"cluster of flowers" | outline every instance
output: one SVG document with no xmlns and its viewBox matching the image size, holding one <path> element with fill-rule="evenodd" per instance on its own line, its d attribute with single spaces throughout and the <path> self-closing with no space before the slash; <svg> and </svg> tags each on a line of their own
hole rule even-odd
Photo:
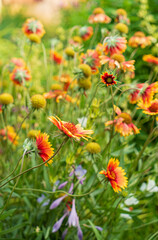
<svg viewBox="0 0 158 240">
<path fill-rule="evenodd" d="M 112 88 L 120 82 L 115 78 L 122 75 L 125 80 L 127 76 L 132 80 L 135 76 L 135 60 L 126 60 L 124 54 L 128 46 L 135 48 L 144 48 L 152 44 L 152 38 L 146 35 L 142 32 L 137 32 L 127 41 L 128 26 L 130 22 L 124 9 L 118 9 L 116 13 L 114 30 L 110 32 L 104 32 L 104 40 L 96 45 L 94 49 L 88 49 L 86 53 L 82 53 L 83 42 L 96 37 L 92 26 L 83 26 L 78 29 L 78 34 L 71 37 L 67 46 L 62 54 L 55 49 L 56 45 L 55 43 L 50 51 L 50 60 L 51 64 L 59 65 L 60 69 L 68 64 L 73 66 L 73 72 L 74 78 L 65 72 L 53 77 L 54 82 L 51 86 L 51 91 L 43 93 L 43 95 L 38 94 L 31 96 L 31 107 L 33 111 L 46 108 L 47 101 L 54 99 L 58 103 L 62 100 L 68 102 L 78 104 L 77 100 L 79 95 L 74 98 L 68 94 L 73 88 L 77 88 L 79 93 L 83 93 L 87 96 L 85 92 L 92 87 L 94 76 L 100 73 L 100 78 L 97 79 L 97 83 L 107 88 Z M 139 109 L 142 109 L 145 114 L 152 115 L 158 115 L 158 99 L 154 97 L 158 90 L 158 82 L 138 83 L 131 89 L 133 89 L 129 96 L 129 101 L 132 105 L 137 103 Z M 121 110 L 119 107 L 112 104 L 114 113 L 112 120 L 105 122 L 105 127 L 111 125 L 121 136 L 126 137 L 133 134 L 138 134 L 140 131 L 134 123 L 130 114 Z M 33 129 L 28 134 L 29 139 L 32 139 L 31 149 L 37 153 L 42 159 L 46 166 L 53 162 L 54 149 L 49 141 L 50 136 L 46 133 L 41 132 Z M 76 212 L 75 202 L 74 198 L 70 200 L 67 195 L 63 195 L 50 205 L 51 210 L 57 207 L 65 198 L 66 202 L 66 208 L 62 217 L 57 221 L 53 227 L 52 232 L 57 232 L 65 218 L 68 217 L 68 227 L 74 226 L 78 228 L 78 238 L 82 240 L 83 236 L 79 222 L 79 218 Z M 109 181 L 114 191 L 118 192 L 127 187 L 128 182 L 124 170 L 119 165 L 119 159 L 111 158 L 108 163 L 106 170 L 102 170 L 98 173 L 104 175 L 106 181 Z M 87 140 L 93 134 L 93 130 L 85 130 L 80 123 L 75 125 L 74 123 L 63 121 L 59 117 L 51 116 L 47 118 L 59 129 L 63 136 L 79 142 L 81 138 Z M 27 87 L 26 82 L 30 81 L 31 77 L 30 72 L 23 59 L 19 58 L 12 58 L 7 67 L 13 84 L 18 85 L 23 87 Z M 30 17 L 24 24 L 22 30 L 31 43 L 40 43 L 45 31 L 42 24 L 36 20 Z M 88 20 L 90 24 L 105 24 L 110 23 L 112 19 L 105 14 L 104 10 L 100 8 L 96 8 Z M 12 126 L 7 126 L 0 130 L 0 135 L 4 141 L 7 139 L 13 144 L 17 146 L 19 137 Z M 2 93 L 0 96 L 0 114 L 3 114 L 7 106 L 13 104 L 14 100 L 12 95 L 8 93 Z M 80 183 L 83 184 L 84 176 L 86 172 L 80 165 L 71 172 L 70 176 L 76 176 Z M 158 65 L 158 58 L 151 55 L 144 55 L 143 60 L 153 65 Z M 91 154 L 100 152 L 100 146 L 98 147 L 97 143 L 92 142 L 87 148 Z M 71 186 L 69 190 L 69 194 L 73 195 L 73 181 L 71 178 Z M 64 187 L 69 183 L 67 181 L 58 186 L 58 190 Z M 68 228 L 63 233 L 63 240 L 67 233 Z M 79 64 L 76 63 L 78 59 Z"/>
</svg>

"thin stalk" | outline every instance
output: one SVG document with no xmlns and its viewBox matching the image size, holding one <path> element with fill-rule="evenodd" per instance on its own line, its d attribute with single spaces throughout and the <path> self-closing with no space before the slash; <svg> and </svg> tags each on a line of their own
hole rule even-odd
<svg viewBox="0 0 158 240">
<path fill-rule="evenodd" d="M 55 157 L 65 143 L 67 142 L 68 138 L 66 137 L 57 150 L 48 160 L 40 164 L 26 170 L 12 178 L 0 186 L 0 188 L 4 186 L 11 181 L 19 177 L 20 176 L 21 176 L 29 172 L 34 169 L 38 168 L 49 162 L 53 157 Z"/>
</svg>

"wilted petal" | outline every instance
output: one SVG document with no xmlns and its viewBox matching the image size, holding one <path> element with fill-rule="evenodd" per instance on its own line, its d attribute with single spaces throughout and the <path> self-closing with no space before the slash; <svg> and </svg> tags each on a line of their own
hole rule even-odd
<svg viewBox="0 0 158 240">
<path fill-rule="evenodd" d="M 64 240 L 66 235 L 68 231 L 68 229 L 66 228 L 63 233 L 62 236 L 62 240 Z"/>
<path fill-rule="evenodd" d="M 67 197 L 67 195 L 65 195 L 59 198 L 54 201 L 53 202 L 50 207 L 50 209 L 53 209 L 59 206 L 63 199 Z"/>
<path fill-rule="evenodd" d="M 62 183 L 58 186 L 58 189 L 61 189 L 67 185 L 68 181 L 66 181 Z"/>
<path fill-rule="evenodd" d="M 136 199 L 138 198 L 136 198 L 132 196 L 130 197 L 123 202 L 128 206 L 132 205 L 136 205 L 140 202 Z"/>
<path fill-rule="evenodd" d="M 63 221 L 68 214 L 69 213 L 65 213 L 54 225 L 52 231 L 53 233 L 58 231 L 61 226 Z"/>
<path fill-rule="evenodd" d="M 81 240 L 83 239 L 83 234 L 79 224 L 78 225 L 78 229 L 77 236 L 78 234 L 78 239 Z"/>
<path fill-rule="evenodd" d="M 81 117 L 83 118 L 79 118 L 77 119 L 79 123 L 80 123 L 83 128 L 85 128 L 87 125 L 87 117 Z"/>
</svg>

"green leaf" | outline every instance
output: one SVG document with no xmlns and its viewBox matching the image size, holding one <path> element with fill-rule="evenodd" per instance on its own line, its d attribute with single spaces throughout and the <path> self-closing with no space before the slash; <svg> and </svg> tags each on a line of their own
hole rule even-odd
<svg viewBox="0 0 158 240">
<path fill-rule="evenodd" d="M 0 216 L 0 220 L 7 219 L 5 218 L 13 214 L 13 212 L 17 209 L 12 209 L 7 211 L 6 211 L 1 215 Z"/>
<path fill-rule="evenodd" d="M 102 236 L 101 236 L 93 223 L 89 220 L 88 220 L 95 234 L 97 240 L 102 240 Z"/>
<path fill-rule="evenodd" d="M 28 225 L 28 222 L 24 222 L 26 223 L 19 224 L 6 230 L 0 232 L 0 235 L 3 235 L 14 231 L 25 226 L 27 223 Z"/>
</svg>

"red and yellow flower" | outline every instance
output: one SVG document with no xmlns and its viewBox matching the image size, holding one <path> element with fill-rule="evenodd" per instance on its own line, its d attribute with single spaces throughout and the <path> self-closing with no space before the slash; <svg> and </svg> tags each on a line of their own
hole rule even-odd
<svg viewBox="0 0 158 240">
<path fill-rule="evenodd" d="M 84 138 L 86 141 L 88 137 L 91 138 L 87 135 L 92 134 L 93 134 L 93 131 L 91 130 L 83 130 L 83 129 L 80 124 L 75 125 L 75 124 L 68 122 L 62 121 L 57 117 L 55 118 L 54 116 L 50 116 L 48 119 L 61 131 L 69 137 L 74 139 L 79 142 L 80 138 Z"/>
<path fill-rule="evenodd" d="M 8 126 L 5 128 L 0 130 L 0 135 L 3 136 L 4 141 L 5 140 L 7 139 L 11 142 L 13 143 L 11 144 L 17 145 L 18 143 L 19 136 L 17 135 L 13 127 L 12 126 Z"/>
<path fill-rule="evenodd" d="M 107 73 L 109 72 L 105 72 L 101 75 L 101 79 L 102 81 L 101 82 L 105 84 L 107 85 L 105 86 L 109 86 L 117 84 L 118 83 L 114 80 L 115 78 L 116 77 L 112 74 Z"/>
<path fill-rule="evenodd" d="M 158 82 L 154 82 L 156 83 L 153 83 L 149 85 L 146 83 L 137 84 L 137 86 L 136 84 L 137 90 L 135 90 L 129 95 L 130 103 L 133 104 L 137 103 L 140 99 L 145 104 L 151 102 L 152 99 L 154 94 L 158 92 Z"/>
<path fill-rule="evenodd" d="M 93 50 L 89 49 L 86 54 L 82 53 L 80 57 L 81 61 L 81 63 L 88 64 L 91 68 L 93 74 L 99 73 L 98 72 L 98 67 L 100 67 L 100 61 L 99 57 L 100 55 L 98 51 L 97 50 Z"/>
<path fill-rule="evenodd" d="M 93 14 L 89 16 L 89 20 L 88 18 L 89 23 L 93 24 L 94 23 L 106 23 L 106 24 L 111 22 L 111 18 L 107 16 L 102 8 L 96 8 L 95 10 L 94 8 Z"/>
<path fill-rule="evenodd" d="M 104 170 L 100 171 L 99 174 L 102 174 L 107 178 L 111 185 L 114 191 L 117 192 L 121 191 L 127 187 L 128 182 L 127 177 L 125 177 L 126 172 L 125 174 L 124 168 L 123 170 L 122 167 L 119 167 L 119 160 L 114 158 L 111 158 L 108 163 L 106 171 Z"/>
<path fill-rule="evenodd" d="M 10 62 L 7 66 L 8 69 L 10 73 L 14 70 L 15 67 L 21 68 L 25 67 L 26 64 L 25 63 L 23 59 L 19 58 L 12 58 Z"/>
<path fill-rule="evenodd" d="M 49 136 L 45 133 L 39 133 L 36 137 L 36 144 L 38 152 L 38 153 L 42 159 L 44 163 L 46 161 L 54 154 L 54 148 L 53 150 L 51 143 L 47 140 L 49 140 Z M 48 164 L 50 164 L 54 161 L 51 159 L 52 160 L 48 161 Z M 47 163 L 46 164 L 47 166 Z"/>
<path fill-rule="evenodd" d="M 144 55 L 143 57 L 143 61 L 156 65 L 158 65 L 158 58 L 150 54 L 148 55 Z"/>
<path fill-rule="evenodd" d="M 146 37 L 144 33 L 139 31 L 140 32 L 137 32 L 130 38 L 128 43 L 129 45 L 130 46 L 136 48 L 140 46 L 142 48 L 144 48 L 150 45 L 151 45 L 151 37 L 149 36 Z"/>
<path fill-rule="evenodd" d="M 30 81 L 31 79 L 31 75 L 29 69 L 26 67 L 21 68 L 23 67 L 19 68 L 15 68 L 11 74 L 10 73 L 10 78 L 13 82 L 14 84 L 22 86 L 20 85 L 22 85 L 26 82 L 24 81 Z"/>
<path fill-rule="evenodd" d="M 53 90 L 55 91 L 51 91 L 49 92 L 44 94 L 44 98 L 46 99 L 50 99 L 55 98 L 56 102 L 58 102 L 62 99 L 67 100 L 65 101 L 71 102 L 72 98 L 68 95 L 66 91 L 60 90 Z"/>
<path fill-rule="evenodd" d="M 130 135 L 137 134 L 139 133 L 139 129 L 132 123 L 132 119 L 130 115 L 128 113 L 122 112 L 121 112 L 120 108 L 119 108 L 115 106 L 114 105 L 114 109 L 117 115 L 114 120 L 106 122 L 105 125 L 105 126 L 114 125 L 115 127 L 115 131 L 120 133 L 120 135 L 125 137 Z"/>
<path fill-rule="evenodd" d="M 127 46 L 126 45 L 127 41 L 125 37 L 113 36 L 109 36 L 111 37 L 107 37 L 105 38 L 103 43 L 104 49 L 105 54 L 109 54 L 108 53 L 111 55 L 115 54 L 116 53 L 123 53 L 126 49 Z"/>
<path fill-rule="evenodd" d="M 81 38 L 85 41 L 89 40 L 93 34 L 93 28 L 90 26 L 84 26 L 82 27 L 81 27 L 79 31 Z"/>
<path fill-rule="evenodd" d="M 115 22 L 125 23 L 126 24 L 130 24 L 130 21 L 127 17 L 127 12 L 123 9 L 117 9 L 116 12 L 117 15 L 115 19 Z"/>
<path fill-rule="evenodd" d="M 103 65 L 107 63 L 109 63 L 109 68 L 112 69 L 116 69 L 114 68 L 121 69 L 125 72 L 127 71 L 130 72 L 134 72 L 135 68 L 134 66 L 135 60 L 125 61 L 125 57 L 121 54 L 114 54 L 112 55 L 110 56 L 112 57 L 109 57 L 105 55 L 100 56 L 100 61 L 101 65 Z"/>
<path fill-rule="evenodd" d="M 158 99 L 153 99 L 155 100 L 152 100 L 148 103 L 143 103 L 143 101 L 138 102 L 138 108 L 143 110 L 143 114 L 144 113 L 148 115 L 158 115 Z"/>
<path fill-rule="evenodd" d="M 39 43 L 41 40 L 41 39 L 45 33 L 45 31 L 42 24 L 41 23 L 41 22 L 33 18 L 30 18 L 26 20 L 26 21 L 23 25 L 22 29 L 25 35 L 33 42 Z"/>
<path fill-rule="evenodd" d="M 63 63 L 64 61 L 63 57 L 58 53 L 56 51 L 52 50 L 51 49 L 50 54 L 51 60 L 55 63 L 59 65 Z"/>
</svg>

